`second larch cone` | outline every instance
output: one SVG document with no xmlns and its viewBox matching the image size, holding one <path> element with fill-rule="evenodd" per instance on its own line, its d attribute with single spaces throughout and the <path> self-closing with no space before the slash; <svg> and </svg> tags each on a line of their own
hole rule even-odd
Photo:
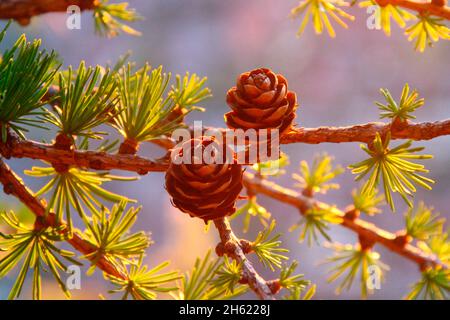
<svg viewBox="0 0 450 320">
<path fill-rule="evenodd" d="M 237 81 L 237 86 L 230 89 L 227 94 L 227 104 L 231 107 L 232 111 L 225 114 L 225 120 L 229 128 L 234 129 L 279 129 L 281 134 L 290 128 L 296 116 L 297 99 L 295 93 L 288 90 L 287 80 L 281 75 L 277 75 L 267 68 L 260 68 L 240 75 Z"/>
<path fill-rule="evenodd" d="M 196 164 L 195 149 L 200 149 L 201 153 L 209 146 L 209 150 L 221 150 L 224 155 L 226 151 L 233 152 L 226 147 L 222 147 L 216 142 L 206 138 L 201 139 L 194 139 L 184 142 L 177 153 L 184 160 L 179 164 L 171 163 L 165 177 L 166 189 L 172 198 L 172 202 L 174 206 L 193 217 L 197 217 L 202 219 L 206 222 L 231 215 L 237 210 L 235 205 L 237 198 L 243 187 L 242 178 L 243 171 L 241 166 L 233 163 L 224 163 L 227 161 L 217 161 L 217 163 L 209 164 L 205 163 L 204 159 L 197 159 L 200 164 Z M 182 155 L 187 150 L 190 155 Z"/>
</svg>

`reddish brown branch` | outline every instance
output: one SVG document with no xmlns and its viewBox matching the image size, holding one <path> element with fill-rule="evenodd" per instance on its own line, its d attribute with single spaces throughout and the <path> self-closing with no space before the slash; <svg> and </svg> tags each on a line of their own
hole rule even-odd
<svg viewBox="0 0 450 320">
<path fill-rule="evenodd" d="M 385 230 L 379 228 L 375 225 L 358 218 L 353 219 L 351 215 L 347 215 L 342 211 L 325 203 L 306 197 L 299 193 L 293 190 L 285 188 L 272 182 L 266 180 L 262 180 L 249 173 L 245 173 L 244 178 L 244 185 L 254 193 L 263 194 L 281 202 L 290 204 L 298 209 L 304 215 L 308 209 L 315 207 L 328 210 L 332 210 L 336 215 L 342 217 L 342 221 L 341 225 L 353 231 L 368 240 L 382 245 L 392 251 L 406 258 L 415 262 L 420 266 L 429 265 L 439 265 L 445 268 L 448 267 L 440 261 L 436 256 L 427 254 L 418 248 L 410 244 L 403 244 L 396 240 L 396 235 Z"/>
<path fill-rule="evenodd" d="M 435 0 L 430 1 L 414 0 L 375 0 L 381 6 L 385 6 L 389 4 L 396 6 L 398 6 L 421 13 L 429 13 L 435 16 L 450 20 L 450 7 L 446 6 L 446 1 L 440 0 L 435 1 Z"/>
<path fill-rule="evenodd" d="M 16 139 L 6 145 L 0 146 L 3 153 L 8 153 L 13 157 L 25 157 L 44 160 L 50 162 L 62 163 L 94 169 L 118 169 L 142 173 L 150 171 L 165 171 L 168 166 L 167 161 L 153 161 L 138 156 L 118 155 L 113 155 L 99 152 L 85 151 L 70 152 L 58 150 L 50 146 L 28 141 L 21 141 Z M 365 142 L 377 132 L 384 132 L 390 125 L 371 124 L 341 128 L 330 128 L 302 129 L 308 133 L 300 135 L 291 132 L 288 136 L 297 137 L 295 142 L 305 142 L 312 143 L 329 142 L 360 141 Z M 396 252 L 418 263 L 438 263 L 435 258 L 423 254 L 421 250 L 408 244 L 402 249 L 394 240 L 396 236 L 377 228 L 360 219 L 344 219 L 343 225 L 359 234 L 365 234 L 391 250 Z M 297 207 L 303 212 L 314 205 L 327 206 L 327 205 L 308 198 L 292 190 L 287 189 L 267 181 L 258 180 L 247 173 L 244 179 L 245 184 L 254 192 L 262 193 L 280 201 L 292 204 Z M 394 137 L 399 138 L 422 139 L 431 139 L 440 135 L 450 134 L 450 120 L 439 122 L 415 124 L 409 124 L 407 127 L 393 133 Z M 319 138 L 326 131 L 324 139 Z M 339 211 L 340 216 L 345 214 Z M 252 179 L 258 182 L 252 183 Z M 332 137 L 333 132 L 336 138 Z"/>
<path fill-rule="evenodd" d="M 249 286 L 257 295 L 260 299 L 267 300 L 273 300 L 275 299 L 266 281 L 257 273 L 252 264 L 246 257 L 241 246 L 241 243 L 232 230 L 228 220 L 225 218 L 213 221 L 220 235 L 222 245 L 228 249 L 226 251 L 228 255 L 242 265 L 243 278 Z"/>
<path fill-rule="evenodd" d="M 167 170 L 167 162 L 165 159 L 155 160 L 150 160 L 131 155 L 111 154 L 103 152 L 87 151 L 79 151 L 63 150 L 50 145 L 39 143 L 32 141 L 27 141 L 21 140 L 16 137 L 11 135 L 6 144 L 0 144 L 0 153 L 7 157 L 39 159 L 53 164 L 68 165 L 97 170 L 107 170 L 116 169 L 135 172 L 141 174 L 145 174 L 152 171 L 161 172 Z"/>
<path fill-rule="evenodd" d="M 397 127 L 394 127 L 390 124 L 378 122 L 342 127 L 329 127 L 307 128 L 300 128 L 294 129 L 281 137 L 281 144 L 300 143 L 317 144 L 326 142 L 331 143 L 356 142 L 362 142 L 367 143 L 372 142 L 377 132 L 382 136 L 391 131 L 392 139 L 428 140 L 441 136 L 450 135 L 450 119 L 442 121 L 417 123 L 407 123 Z"/>
<path fill-rule="evenodd" d="M 132 155 L 125 155 L 109 154 L 104 152 L 86 151 L 73 151 L 61 150 L 50 145 L 29 141 L 23 141 L 12 135 L 6 144 L 0 143 L 0 153 L 7 157 L 39 159 L 55 164 L 72 165 L 79 167 L 100 170 L 117 169 L 136 172 L 142 174 L 153 171 L 160 172 L 165 171 L 168 165 L 167 159 L 151 160 Z M 373 140 L 377 132 L 384 136 L 390 129 L 393 139 L 429 140 L 441 136 L 450 135 L 450 120 L 405 124 L 400 127 L 391 127 L 391 124 L 377 123 L 370 123 L 345 127 L 298 128 L 281 137 L 281 143 L 285 144 L 294 143 L 304 143 L 315 144 L 328 142 L 332 143 L 355 142 L 369 143 Z M 172 146 L 169 140 L 161 140 L 165 142 L 161 146 L 168 148 Z"/>
<path fill-rule="evenodd" d="M 33 212 L 38 218 L 42 218 L 45 225 L 54 227 L 59 226 L 64 226 L 64 222 L 57 223 L 55 219 L 55 215 L 51 213 L 46 214 L 46 206 L 33 195 L 32 191 L 27 188 L 19 177 L 0 159 L 0 183 L 3 184 L 5 193 L 15 196 Z M 96 248 L 84 240 L 75 232 L 74 232 L 72 237 L 66 241 L 75 249 L 84 255 L 88 255 L 96 251 Z M 121 278 L 125 278 L 125 276 L 113 265 L 106 259 L 102 257 L 96 261 L 96 266 L 108 274 Z M 68 228 L 61 228 L 62 232 Z"/>
<path fill-rule="evenodd" d="M 100 170 L 120 169 L 144 174 L 151 171 L 165 171 L 168 167 L 167 158 L 154 161 L 139 156 L 110 154 L 103 152 L 62 150 L 52 146 L 31 141 L 24 141 L 10 135 L 6 144 L 0 143 L 0 153 L 6 157 L 39 159 L 55 164 L 70 165 L 85 168 Z M 251 192 L 265 194 L 275 199 L 295 206 L 303 213 L 314 206 L 334 210 L 336 214 L 343 218 L 342 225 L 370 241 L 381 244 L 390 250 L 415 262 L 422 267 L 426 265 L 444 265 L 434 256 L 426 254 L 418 248 L 410 244 L 399 242 L 395 235 L 379 228 L 374 225 L 345 213 L 324 203 L 319 202 L 293 191 L 246 173 L 244 177 L 244 183 Z M 429 123 L 409 123 L 394 127 L 390 124 L 374 123 L 345 127 L 299 128 L 289 133 L 282 138 L 282 143 L 314 143 L 331 142 L 335 143 L 344 142 L 371 142 L 375 136 L 377 132 L 383 135 L 390 131 L 394 139 L 428 140 L 436 137 L 450 134 L 450 120 Z M 227 220 L 220 220 L 215 223 L 223 244 L 229 243 L 234 244 L 234 251 L 233 258 L 243 263 L 244 279 L 260 298 L 267 299 L 274 299 L 270 287 L 266 281 L 260 277 L 251 264 L 246 258 L 239 241 L 233 233 Z M 38 216 L 43 216 L 45 212 L 45 206 L 35 198 L 32 194 L 2 162 L 0 181 L 4 184 L 6 193 L 14 194 L 32 210 Z M 76 234 L 68 241 L 74 248 L 85 254 L 93 252 L 94 248 Z M 97 264 L 99 268 L 108 273 L 117 275 L 118 271 L 107 260 L 100 260 Z M 173 146 L 171 141 L 160 145 L 168 149 Z"/>
<path fill-rule="evenodd" d="M 66 12 L 68 7 L 71 5 L 77 5 L 82 10 L 91 10 L 96 6 L 97 0 L 0 0 L 0 19 L 14 19 L 23 25 L 27 25 L 32 17 L 51 12 Z"/>
</svg>

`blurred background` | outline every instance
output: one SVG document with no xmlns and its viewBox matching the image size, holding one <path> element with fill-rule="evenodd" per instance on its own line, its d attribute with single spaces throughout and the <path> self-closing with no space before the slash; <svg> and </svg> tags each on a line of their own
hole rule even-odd
<svg viewBox="0 0 450 320">
<path fill-rule="evenodd" d="M 290 11 L 297 4 L 297 0 L 134 0 L 130 0 L 130 6 L 135 8 L 146 19 L 130 25 L 144 33 L 141 37 L 123 35 L 113 39 L 100 38 L 94 34 L 92 12 L 82 13 L 82 30 L 68 30 L 65 26 L 66 15 L 62 13 L 48 14 L 33 18 L 31 24 L 24 29 L 16 24 L 10 28 L 1 50 L 12 44 L 20 33 L 25 32 L 29 38 L 42 38 L 44 47 L 57 50 L 65 66 L 78 64 L 83 59 L 91 65 L 113 62 L 128 50 L 134 51 L 131 59 L 140 65 L 147 61 L 154 66 L 163 65 L 166 72 L 178 73 L 193 72 L 206 77 L 214 96 L 203 105 L 208 111 L 191 115 L 186 121 L 203 120 L 205 125 L 224 127 L 223 114 L 228 111 L 224 96 L 240 73 L 259 67 L 269 67 L 289 80 L 290 89 L 297 93 L 300 105 L 297 120 L 298 126 L 342 126 L 378 120 L 378 109 L 372 102 L 382 99 L 378 88 L 388 88 L 397 98 L 405 82 L 418 89 L 421 96 L 426 98 L 426 104 L 415 113 L 418 121 L 442 120 L 449 117 L 450 85 L 450 43 L 442 41 L 422 54 L 416 53 L 399 28 L 393 27 L 392 37 L 386 37 L 382 31 L 366 29 L 367 16 L 364 9 L 352 8 L 347 11 L 356 16 L 356 21 L 349 23 L 349 31 L 336 26 L 337 38 L 332 40 L 326 35 L 316 36 L 310 24 L 301 38 L 295 38 L 300 21 L 287 18 Z M 148 251 L 147 263 L 151 266 L 170 259 L 172 268 L 185 271 L 191 268 L 196 257 L 203 256 L 209 248 L 214 248 L 218 240 L 214 230 L 205 233 L 203 221 L 190 218 L 171 206 L 168 196 L 163 187 L 163 173 L 145 175 L 135 182 L 106 184 L 105 187 L 136 199 L 143 207 L 135 229 L 151 232 L 154 243 Z M 283 233 L 284 246 L 290 249 L 290 257 L 301 262 L 298 271 L 318 285 L 316 299 L 359 299 L 358 283 L 349 291 L 337 296 L 334 292 L 336 285 L 326 283 L 328 266 L 318 264 L 334 252 L 317 245 L 310 247 L 298 241 L 299 231 L 286 231 L 301 218 L 293 207 L 259 196 L 259 202 L 267 208 L 278 222 L 278 231 Z M 431 205 L 448 218 L 450 171 L 450 137 L 442 137 L 435 140 L 415 143 L 436 157 L 426 162 L 431 177 L 437 180 L 432 192 L 417 190 L 416 201 L 422 200 Z M 365 158 L 357 143 L 311 145 L 299 144 L 283 146 L 282 150 L 291 156 L 287 174 L 275 180 L 286 187 L 295 187 L 291 175 L 298 170 L 299 160 L 311 161 L 315 154 L 326 151 L 335 157 L 335 162 L 345 167 Z M 376 245 L 384 262 L 391 267 L 382 286 L 370 299 L 399 299 L 407 293 L 410 285 L 421 277 L 415 264 Z M 351 190 L 357 186 L 348 170 L 336 180 L 342 187 L 318 198 L 343 208 L 351 202 Z M 82 277 L 82 291 L 72 291 L 74 298 L 95 299 L 110 288 L 98 271 L 93 278 Z M 370 220 L 391 231 L 395 231 L 403 227 L 403 213 L 406 208 L 401 199 L 396 197 L 397 213 L 393 214 L 386 205 L 384 213 Z M 337 225 L 331 229 L 332 239 L 342 243 L 355 243 L 356 235 Z M 241 220 L 233 220 L 234 231 L 240 236 L 252 240 L 262 227 L 255 219 L 248 234 L 243 234 Z M 14 159 L 7 162 L 23 177 L 23 170 L 41 164 L 35 161 Z M 44 298 L 64 298 L 52 280 L 44 284 Z M 163 151 L 149 144 L 141 146 L 141 154 L 151 157 L 161 156 Z M 13 282 L 13 278 L 0 280 L 0 298 L 5 299 Z M 34 131 L 28 135 L 35 140 L 52 139 L 52 132 Z M 26 182 L 35 192 L 45 182 L 24 176 Z M 0 199 L 7 208 L 18 208 L 18 203 L 0 193 Z M 257 263 L 258 270 L 267 278 L 276 277 Z M 254 295 L 250 293 L 244 297 L 252 299 Z M 0 21 L 0 29 L 5 25 L 5 21 Z"/>
</svg>

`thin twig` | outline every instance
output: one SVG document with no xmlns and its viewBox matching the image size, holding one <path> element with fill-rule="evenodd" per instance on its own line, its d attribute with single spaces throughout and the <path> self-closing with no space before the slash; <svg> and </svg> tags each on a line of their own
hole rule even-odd
<svg viewBox="0 0 450 320">
<path fill-rule="evenodd" d="M 226 253 L 232 258 L 242 265 L 243 278 L 249 286 L 257 295 L 260 299 L 267 300 L 273 300 L 275 299 L 267 283 L 257 272 L 250 261 L 246 257 L 245 253 L 243 251 L 239 240 L 233 232 L 227 218 L 218 219 L 213 221 L 219 233 L 221 241 Z"/>
<path fill-rule="evenodd" d="M 55 214 L 47 212 L 46 205 L 40 201 L 33 195 L 32 191 L 27 188 L 22 181 L 8 166 L 0 157 L 0 183 L 3 184 L 5 193 L 15 196 L 33 212 L 36 217 L 42 218 L 45 225 L 52 227 L 60 227 L 61 232 L 66 232 L 65 224 L 62 221 L 58 223 L 55 219 Z M 84 240 L 75 232 L 74 232 L 72 237 L 66 241 L 75 249 L 84 255 L 88 255 L 96 251 L 98 249 L 88 242 Z M 103 257 L 100 258 L 96 257 L 96 266 L 103 271 L 114 276 L 125 279 L 125 277 L 116 267 Z"/>
<path fill-rule="evenodd" d="M 285 188 L 271 181 L 260 179 L 250 173 L 245 173 L 243 178 L 244 186 L 248 189 L 257 194 L 263 194 L 281 202 L 289 204 L 299 209 L 300 213 L 304 214 L 310 209 L 315 207 L 321 209 L 330 210 L 342 219 L 341 225 L 351 230 L 371 242 L 380 244 L 392 251 L 416 263 L 421 267 L 429 265 L 438 265 L 444 268 L 448 267 L 434 255 L 424 253 L 422 250 L 410 244 L 405 244 L 396 240 L 397 238 L 395 234 L 377 227 L 373 224 L 358 218 L 354 219 L 343 211 L 335 207 L 319 201 L 307 197 L 293 190 Z"/>
<path fill-rule="evenodd" d="M 0 0 L 0 19 L 13 19 L 24 25 L 28 24 L 33 16 L 39 15 L 51 12 L 67 12 L 68 7 L 72 5 L 77 5 L 82 10 L 90 10 L 94 8 L 98 0 L 60 0 L 54 1 L 50 0 Z"/>
<path fill-rule="evenodd" d="M 307 128 L 296 128 L 282 136 L 279 141 L 283 144 L 298 143 L 318 144 L 323 143 L 359 142 L 368 143 L 372 142 L 378 132 L 382 137 L 390 130 L 392 139 L 429 140 L 441 136 L 450 135 L 450 119 L 441 121 L 417 123 L 408 122 L 399 126 L 393 126 L 389 123 L 376 122 L 344 127 L 329 127 Z"/>
<path fill-rule="evenodd" d="M 53 146 L 32 141 L 27 141 L 21 140 L 12 134 L 5 145 L 0 142 L 0 153 L 6 157 L 39 159 L 54 164 L 72 165 L 78 167 L 99 170 L 107 170 L 116 169 L 135 172 L 141 174 L 145 174 L 149 172 L 162 172 L 166 170 L 168 166 L 167 159 L 151 160 L 132 155 L 128 155 L 112 154 L 104 152 L 88 151 L 81 151 L 77 150 L 69 151 L 60 149 Z"/>
<path fill-rule="evenodd" d="M 384 6 L 390 4 L 394 6 L 399 6 L 411 10 L 415 11 L 420 14 L 421 13 L 429 13 L 435 16 L 450 20 L 450 7 L 446 6 L 444 1 L 440 2 L 444 5 L 438 5 L 437 1 L 409 0 L 375 0 L 380 6 Z"/>
<path fill-rule="evenodd" d="M 70 165 L 98 170 L 104 170 L 117 169 L 136 172 L 142 174 L 153 171 L 162 172 L 166 170 L 168 166 L 167 159 L 151 160 L 132 155 L 122 155 L 91 151 L 69 151 L 58 149 L 53 146 L 32 141 L 25 141 L 12 136 L 5 145 L 0 142 L 0 153 L 7 157 L 39 159 L 52 163 Z M 391 139 L 429 140 L 441 136 L 450 135 L 450 119 L 442 121 L 404 124 L 400 127 L 393 127 L 389 124 L 379 123 L 370 123 L 345 127 L 334 127 L 300 128 L 294 129 L 281 137 L 281 144 L 300 143 L 316 144 L 328 142 L 332 143 L 359 142 L 370 143 L 374 138 L 377 132 L 383 135 L 391 131 Z M 165 141 L 160 145 L 167 148 L 171 145 Z"/>
</svg>

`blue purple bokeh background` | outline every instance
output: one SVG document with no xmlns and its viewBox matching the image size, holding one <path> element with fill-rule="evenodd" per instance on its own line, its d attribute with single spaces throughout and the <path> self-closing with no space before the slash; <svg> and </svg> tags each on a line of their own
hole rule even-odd
<svg viewBox="0 0 450 320">
<path fill-rule="evenodd" d="M 392 37 L 386 37 L 383 32 L 367 30 L 365 10 L 351 7 L 348 11 L 356 16 L 356 21 L 349 23 L 349 31 L 336 26 L 337 38 L 331 39 L 326 35 L 316 36 L 310 25 L 299 40 L 295 35 L 301 21 L 288 19 L 289 10 L 296 5 L 297 0 L 227 0 L 130 0 L 130 4 L 146 19 L 131 25 L 144 33 L 140 38 L 123 35 L 113 39 L 100 38 L 94 34 L 92 14 L 88 12 L 82 14 L 82 30 L 66 30 L 64 13 L 49 14 L 33 18 L 31 25 L 23 29 L 17 25 L 11 27 L 1 49 L 12 43 L 22 31 L 30 38 L 42 38 L 44 47 L 58 51 L 66 66 L 71 64 L 77 66 L 81 59 L 92 65 L 114 61 L 128 50 L 133 50 L 132 60 L 140 64 L 147 61 L 154 66 L 163 65 L 166 71 L 174 73 L 194 72 L 209 77 L 208 84 L 215 96 L 204 104 L 208 112 L 190 115 L 188 122 L 201 119 L 206 125 L 224 127 L 223 115 L 228 109 L 225 100 L 226 91 L 233 85 L 238 74 L 256 67 L 269 67 L 289 80 L 290 89 L 297 93 L 300 105 L 296 122 L 301 126 L 342 126 L 378 120 L 378 111 L 373 102 L 381 99 L 379 87 L 389 88 L 397 97 L 405 82 L 418 89 L 421 95 L 426 98 L 426 105 L 416 112 L 418 121 L 442 120 L 449 117 L 450 85 L 450 43 L 442 41 L 422 54 L 416 52 L 398 27 L 393 27 Z M 172 267 L 184 271 L 190 268 L 197 256 L 201 256 L 218 242 L 213 230 L 205 234 L 202 220 L 192 219 L 173 208 L 163 187 L 163 174 L 156 173 L 141 177 L 139 181 L 128 183 L 111 183 L 106 186 L 115 191 L 137 199 L 143 208 L 135 229 L 151 231 L 155 243 L 148 251 L 147 262 L 152 266 L 167 259 L 172 261 Z M 336 285 L 326 283 L 326 266 L 317 264 L 331 254 L 330 250 L 316 245 L 310 248 L 304 243 L 298 244 L 298 232 L 288 233 L 288 228 L 299 220 L 299 215 L 292 207 L 261 197 L 259 201 L 268 208 L 278 222 L 278 230 L 283 233 L 284 245 L 291 250 L 290 256 L 300 262 L 299 271 L 318 285 L 316 299 L 359 299 L 358 285 L 338 296 L 333 293 Z M 431 177 L 438 180 L 432 192 L 418 190 L 416 199 L 434 205 L 436 209 L 449 218 L 450 137 L 442 137 L 432 141 L 415 143 L 424 146 L 435 158 L 427 162 Z M 283 151 L 289 154 L 291 162 L 286 175 L 275 179 L 284 186 L 293 187 L 292 173 L 296 171 L 300 160 L 311 160 L 316 153 L 327 151 L 344 167 L 366 157 L 356 143 L 310 145 L 300 144 L 283 146 Z M 411 262 L 377 246 L 382 258 L 391 268 L 381 289 L 376 291 L 371 299 L 396 299 L 405 296 L 411 283 L 419 278 L 418 267 Z M 356 187 L 351 173 L 347 171 L 337 179 L 342 188 L 319 198 L 343 208 L 351 202 L 350 191 Z M 75 298 L 96 298 L 110 288 L 99 273 L 92 278 L 82 278 L 82 292 L 72 292 Z M 402 214 L 407 207 L 397 197 L 398 211 L 395 215 L 385 205 L 383 214 L 370 220 L 391 231 L 402 228 Z M 332 239 L 344 243 L 353 243 L 357 240 L 354 234 L 336 225 L 331 230 Z M 232 223 L 239 236 L 253 239 L 262 226 L 254 219 L 250 233 L 244 236 L 238 220 Z M 23 170 L 40 163 L 26 160 L 9 160 L 9 164 L 22 175 Z M 45 298 L 63 298 L 52 280 L 45 284 Z M 160 156 L 163 152 L 156 147 L 146 144 L 141 147 L 141 154 L 148 156 Z M 12 279 L 1 279 L 0 284 L 0 298 L 5 298 L 12 283 Z M 34 131 L 29 136 L 36 140 L 53 138 L 50 132 Z M 25 181 L 36 191 L 43 182 L 25 176 Z M 15 201 L 2 195 L 1 199 L 11 207 L 15 207 Z M 275 277 L 258 265 L 258 269 L 268 278 Z M 251 293 L 246 298 L 255 297 Z"/>
</svg>

